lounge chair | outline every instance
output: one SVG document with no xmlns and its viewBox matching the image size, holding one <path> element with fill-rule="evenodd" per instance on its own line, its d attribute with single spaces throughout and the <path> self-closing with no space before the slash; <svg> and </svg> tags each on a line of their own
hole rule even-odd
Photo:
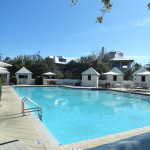
<svg viewBox="0 0 150 150">
<path fill-rule="evenodd" d="M 0 143 L 0 150 L 32 150 L 30 148 L 25 145 L 22 141 L 18 140 L 15 140 L 7 142 L 3 143 Z"/>
<path fill-rule="evenodd" d="M 133 89 L 137 90 L 141 90 L 142 89 L 146 91 L 147 88 L 146 83 L 141 83 L 140 87 L 138 83 L 136 83 L 135 86 L 135 88 Z"/>
</svg>

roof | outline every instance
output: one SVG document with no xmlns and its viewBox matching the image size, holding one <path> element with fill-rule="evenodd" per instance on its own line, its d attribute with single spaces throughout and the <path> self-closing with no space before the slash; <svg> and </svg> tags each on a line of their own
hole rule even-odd
<svg viewBox="0 0 150 150">
<path fill-rule="evenodd" d="M 137 71 L 132 74 L 133 75 L 138 75 L 139 73 L 148 72 L 150 72 L 148 70 L 142 67 L 143 68 L 138 69 Z"/>
<path fill-rule="evenodd" d="M 27 69 L 24 67 L 21 68 L 21 69 L 16 72 L 16 74 L 32 74 L 32 72 L 31 72 Z"/>
<path fill-rule="evenodd" d="M 0 61 L 0 67 L 8 67 L 13 65 L 3 62 Z"/>
<path fill-rule="evenodd" d="M 82 75 L 100 75 L 96 70 L 91 67 L 90 68 L 83 72 Z"/>
<path fill-rule="evenodd" d="M 0 70 L 0 74 L 9 74 L 11 72 L 7 71 L 7 69 L 3 70 Z"/>
<path fill-rule="evenodd" d="M 114 68 L 109 71 L 110 72 L 104 73 L 103 74 L 107 75 L 111 74 L 109 75 L 124 75 L 118 68 L 114 67 Z"/>
<path fill-rule="evenodd" d="M 132 61 L 133 62 L 135 60 L 131 59 L 127 59 L 123 57 L 119 57 L 121 58 L 114 58 L 109 60 L 114 61 Z"/>
</svg>

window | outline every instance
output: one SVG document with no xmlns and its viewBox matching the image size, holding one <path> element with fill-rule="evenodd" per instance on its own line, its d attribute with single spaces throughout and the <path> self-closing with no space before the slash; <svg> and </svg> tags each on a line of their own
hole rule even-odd
<svg viewBox="0 0 150 150">
<path fill-rule="evenodd" d="M 145 82 L 145 76 L 141 76 L 141 81 L 144 82 Z"/>
<path fill-rule="evenodd" d="M 88 75 L 88 80 L 91 80 L 91 75 Z"/>
<path fill-rule="evenodd" d="M 117 81 L 117 76 L 115 76 L 117 75 L 113 76 L 113 81 Z"/>
<path fill-rule="evenodd" d="M 19 75 L 19 78 L 27 79 L 28 76 L 26 75 Z"/>
</svg>

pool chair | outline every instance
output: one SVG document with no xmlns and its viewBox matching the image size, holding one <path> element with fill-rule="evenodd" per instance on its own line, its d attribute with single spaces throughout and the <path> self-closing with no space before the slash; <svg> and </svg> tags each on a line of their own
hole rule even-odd
<svg viewBox="0 0 150 150">
<path fill-rule="evenodd" d="M 145 90 L 145 92 L 147 88 L 146 83 L 141 83 L 140 87 L 138 83 L 136 83 L 135 86 L 135 88 L 133 89 L 138 90 Z"/>
<path fill-rule="evenodd" d="M 22 141 L 18 140 L 14 140 L 12 141 L 7 142 L 3 143 L 0 143 L 0 150 L 33 150 L 31 149 L 25 145 Z"/>
</svg>

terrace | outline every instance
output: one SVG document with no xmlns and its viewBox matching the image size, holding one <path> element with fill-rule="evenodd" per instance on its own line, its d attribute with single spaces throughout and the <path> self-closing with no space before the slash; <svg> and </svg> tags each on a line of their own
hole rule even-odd
<svg viewBox="0 0 150 150">
<path fill-rule="evenodd" d="M 51 133 L 44 127 L 36 116 L 32 113 L 29 114 L 25 116 L 22 115 L 21 110 L 21 102 L 20 98 L 14 91 L 12 87 L 7 86 L 3 86 L 3 90 L 2 99 L 0 103 L 0 132 L 1 134 L 0 139 L 0 143 L 8 142 L 9 141 L 18 139 L 22 141 L 29 147 L 34 150 L 46 150 L 50 149 L 55 150 L 60 149 L 58 150 L 71 149 L 77 147 L 81 147 L 82 149 L 86 149 L 91 148 L 102 145 L 117 141 L 138 135 L 139 135 L 150 132 L 150 127 L 145 127 L 133 130 L 115 134 L 102 137 L 70 144 L 66 145 L 59 145 L 59 144 L 55 139 Z M 150 92 L 142 92 L 138 91 L 138 93 L 140 93 L 150 95 Z M 115 90 L 120 91 L 120 88 L 117 88 L 113 89 L 113 88 L 110 90 Z M 66 86 L 69 88 L 73 88 L 75 87 L 73 86 Z M 121 91 L 125 91 L 124 87 L 123 89 L 122 87 Z M 75 88 L 82 88 L 76 86 Z M 91 88 L 89 87 L 83 87 L 86 88 Z M 94 90 L 94 87 L 90 87 L 93 88 Z"/>
</svg>

